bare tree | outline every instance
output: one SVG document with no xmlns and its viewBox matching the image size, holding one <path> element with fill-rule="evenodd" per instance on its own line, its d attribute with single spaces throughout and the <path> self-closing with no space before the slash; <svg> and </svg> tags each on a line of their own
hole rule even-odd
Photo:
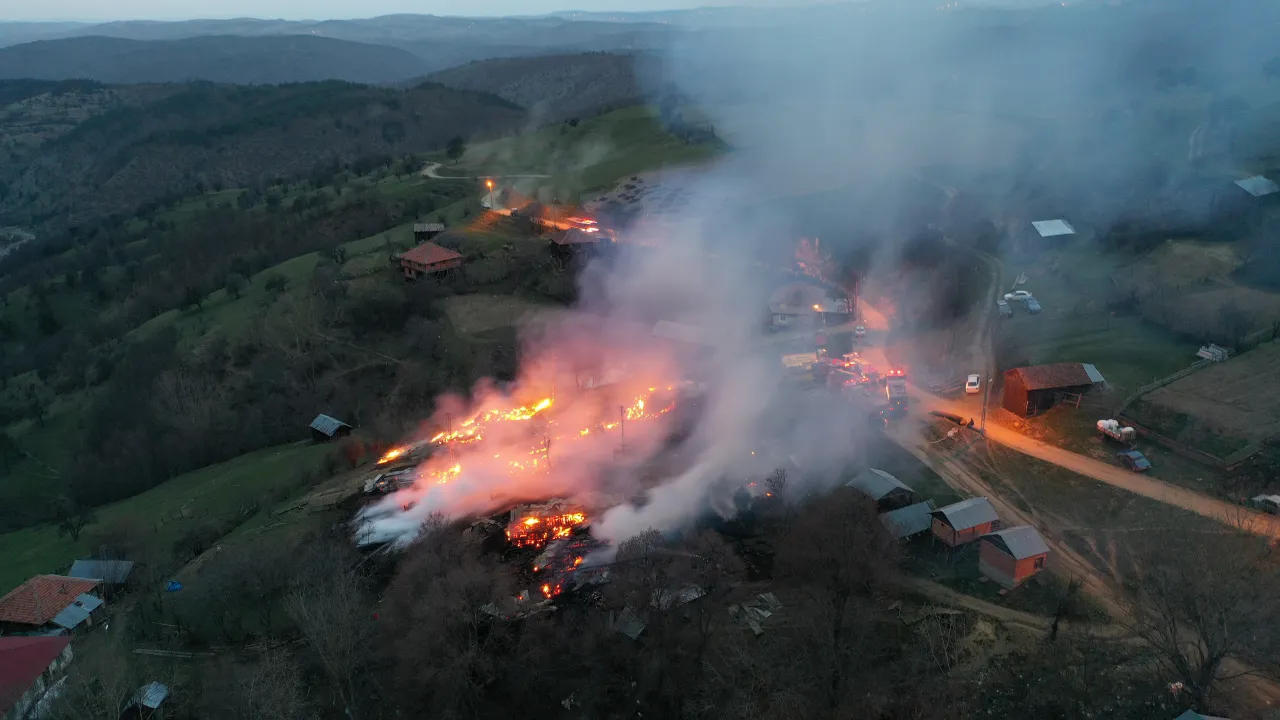
<svg viewBox="0 0 1280 720">
<path fill-rule="evenodd" d="M 50 716 L 56 720 L 118 720 L 127 708 L 133 695 L 141 686 L 144 680 L 138 672 L 129 650 L 123 645 L 119 632 L 113 633 L 102 632 L 87 637 L 74 648 L 75 658 L 68 668 L 68 673 L 50 708 Z"/>
<path fill-rule="evenodd" d="M 301 566 L 294 588 L 286 599 L 286 610 L 329 677 L 347 716 L 354 719 L 360 716 L 360 687 L 364 669 L 370 661 L 375 629 L 373 618 L 373 599 L 366 589 L 364 579 L 356 570 L 349 550 L 334 543 L 315 543 Z"/>
<path fill-rule="evenodd" d="M 1133 581 L 1124 606 L 1128 617 L 1123 623 L 1150 646 L 1152 660 L 1168 682 L 1181 681 L 1192 704 L 1200 708 L 1210 704 L 1221 681 L 1256 672 L 1251 666 L 1274 667 L 1280 648 L 1272 620 L 1280 609 L 1280 577 L 1273 551 L 1256 539 L 1224 534 L 1217 535 L 1161 537 L 1139 555 L 1138 577 Z M 1231 656 L 1239 656 L 1250 666 L 1228 668 Z"/>
<path fill-rule="evenodd" d="M 265 652 L 256 661 L 242 664 L 229 663 L 218 669 L 202 673 L 206 681 L 199 714 L 203 717 L 220 717 L 238 720 L 298 720 L 313 717 L 301 669 L 296 659 L 283 650 L 276 649 Z"/>
</svg>

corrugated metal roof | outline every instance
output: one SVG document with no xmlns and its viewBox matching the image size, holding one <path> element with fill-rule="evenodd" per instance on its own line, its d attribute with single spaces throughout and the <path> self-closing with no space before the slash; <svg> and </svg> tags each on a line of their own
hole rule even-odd
<svg viewBox="0 0 1280 720">
<path fill-rule="evenodd" d="M 897 539 L 905 538 L 928 530 L 931 523 L 931 514 L 935 507 L 932 500 L 926 500 L 909 506 L 881 514 L 879 518 L 887 530 Z"/>
<path fill-rule="evenodd" d="M 320 414 L 313 421 L 309 427 L 331 437 L 342 427 L 350 428 L 349 425 L 328 415 Z"/>
<path fill-rule="evenodd" d="M 89 579 L 96 579 L 109 584 L 123 584 L 127 579 L 134 565 L 134 561 L 114 560 L 76 560 L 68 573 L 69 577 Z"/>
<path fill-rule="evenodd" d="M 73 629 L 85 621 L 91 613 L 103 604 L 102 599 L 86 594 L 80 594 L 73 603 L 65 608 L 52 619 L 52 623 L 69 630 Z"/>
<path fill-rule="evenodd" d="M 1085 386 L 1103 381 L 1102 376 L 1094 366 L 1081 363 L 1056 363 L 1054 364 L 1040 365 L 1016 368 L 1006 371 L 1006 375 L 1015 374 L 1020 378 L 1023 385 L 1027 390 L 1036 390 Z"/>
<path fill-rule="evenodd" d="M 1055 220 L 1033 221 L 1032 224 L 1041 237 L 1051 237 L 1075 234 L 1075 230 L 1070 224 L 1063 220 L 1059 219 L 1053 219 Z"/>
<path fill-rule="evenodd" d="M 71 638 L 56 637 L 16 636 L 12 637 L 0 637 L 0 717 L 5 716 L 68 646 Z"/>
<path fill-rule="evenodd" d="M 985 523 L 994 521 L 999 518 L 994 508 L 985 497 L 969 499 L 943 507 L 930 514 L 934 517 L 939 516 L 953 528 L 959 530 L 969 529 Z"/>
<path fill-rule="evenodd" d="M 984 536 L 983 540 L 996 538 L 1013 557 L 1020 560 L 1048 553 L 1049 549 L 1039 532 L 1033 526 L 1025 525 L 1006 529 Z"/>
<path fill-rule="evenodd" d="M 1178 716 L 1175 720 L 1230 720 L 1227 718 L 1204 715 L 1191 710 L 1187 710 L 1182 714 Z"/>
<path fill-rule="evenodd" d="M 167 686 L 157 681 L 152 681 L 139 689 L 134 695 L 132 699 L 132 703 L 154 710 L 158 708 L 168 696 L 169 692 Z"/>
<path fill-rule="evenodd" d="M 914 492 L 910 487 L 905 485 L 892 475 L 882 470 L 868 467 L 845 485 L 860 491 L 877 501 L 896 490 L 904 490 L 908 492 Z"/>
<path fill-rule="evenodd" d="M 1254 197 L 1260 197 L 1280 192 L 1280 185 L 1264 176 L 1259 175 L 1235 181 L 1236 184 Z"/>
</svg>

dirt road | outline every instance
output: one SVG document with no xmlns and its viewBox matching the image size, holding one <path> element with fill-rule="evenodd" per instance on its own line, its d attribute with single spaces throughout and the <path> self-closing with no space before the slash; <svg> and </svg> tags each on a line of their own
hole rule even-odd
<svg viewBox="0 0 1280 720">
<path fill-rule="evenodd" d="M 438 173 L 443 164 L 436 162 L 428 162 L 421 172 L 421 176 L 426 178 L 433 179 L 451 180 L 456 179 L 479 179 L 484 178 L 495 179 L 543 179 L 552 177 L 551 175 L 541 174 L 486 175 L 478 176 L 443 176 Z"/>
</svg>

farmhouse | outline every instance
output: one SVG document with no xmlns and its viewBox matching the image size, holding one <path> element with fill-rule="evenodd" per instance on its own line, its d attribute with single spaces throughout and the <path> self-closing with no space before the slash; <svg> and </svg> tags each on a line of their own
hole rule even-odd
<svg viewBox="0 0 1280 720">
<path fill-rule="evenodd" d="M 0 718 L 20 718 L 29 717 L 62 670 L 72 659 L 70 638 L 63 636 L 16 636 L 12 637 L 0 637 Z"/>
<path fill-rule="evenodd" d="M 39 575 L 32 578 L 0 599 L 0 631 L 15 634 L 58 633 L 92 625 L 94 612 L 103 605 L 102 599 L 90 594 L 100 583 L 95 579 L 84 579 L 53 575 Z"/>
<path fill-rule="evenodd" d="M 325 414 L 320 414 L 311 422 L 310 427 L 313 441 L 320 443 L 350 435 L 352 427 L 346 423 Z"/>
<path fill-rule="evenodd" d="M 915 498 L 915 494 L 913 490 L 885 471 L 873 468 L 868 468 L 849 481 L 846 486 L 856 489 L 875 501 L 880 511 L 894 510 L 911 504 Z"/>
<path fill-rule="evenodd" d="M 601 234 L 597 232 L 592 232 L 579 228 L 570 228 L 554 233 L 551 237 L 551 243 L 561 250 L 569 250 L 577 247 L 598 245 L 601 241 Z"/>
<path fill-rule="evenodd" d="M 1005 588 L 1014 588 L 1044 568 L 1049 549 L 1046 543 L 1034 527 L 1027 525 L 1002 530 L 982 537 L 979 542 L 979 571 Z"/>
<path fill-rule="evenodd" d="M 836 324 L 844 322 L 851 313 L 850 305 L 847 299 L 830 297 L 827 290 L 814 284 L 798 282 L 781 287 L 773 293 L 770 302 L 770 312 L 773 326 L 778 327 L 793 325 L 806 322 L 815 323 L 829 318 Z"/>
<path fill-rule="evenodd" d="M 880 514 L 879 519 L 891 535 L 900 540 L 928 531 L 931 525 L 931 513 L 936 509 L 933 500 L 926 500 L 908 506 Z"/>
<path fill-rule="evenodd" d="M 937 509 L 931 513 L 932 522 L 931 527 L 933 535 L 949 546 L 954 547 L 971 542 L 992 531 L 998 516 L 994 508 L 985 497 L 972 498 Z"/>
<path fill-rule="evenodd" d="M 423 275 L 444 272 L 461 266 L 464 258 L 460 253 L 430 242 L 425 242 L 400 255 L 400 263 L 406 280 L 413 280 Z"/>
<path fill-rule="evenodd" d="M 1105 383 L 1105 379 L 1092 364 L 1078 363 L 1058 363 L 1017 368 L 1005 371 L 1002 404 L 1005 409 L 1024 417 L 1035 415 L 1051 407 L 1061 393 L 1084 393 L 1096 385 Z"/>
</svg>

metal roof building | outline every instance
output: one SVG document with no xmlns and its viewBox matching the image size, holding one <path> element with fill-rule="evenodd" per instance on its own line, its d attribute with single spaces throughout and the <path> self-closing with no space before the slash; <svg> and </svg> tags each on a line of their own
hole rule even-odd
<svg viewBox="0 0 1280 720">
<path fill-rule="evenodd" d="M 98 560 L 86 559 L 84 560 L 76 560 L 67 574 L 68 577 L 98 580 L 105 584 L 116 585 L 121 585 L 125 583 L 133 568 L 135 562 L 122 560 Z"/>
<path fill-rule="evenodd" d="M 994 508 L 986 497 L 982 497 L 968 499 L 940 508 L 932 512 L 932 516 L 943 520 L 952 528 L 956 530 L 965 530 L 996 521 L 998 516 Z"/>
<path fill-rule="evenodd" d="M 1261 175 L 1259 175 L 1235 181 L 1235 184 L 1240 187 L 1254 197 L 1262 197 L 1280 192 L 1280 185 L 1273 181 Z"/>
<path fill-rule="evenodd" d="M 847 487 L 853 488 L 869 496 L 872 500 L 879 501 L 892 494 L 901 494 L 914 495 L 914 490 L 889 473 L 875 468 L 867 468 L 846 484 Z"/>
<path fill-rule="evenodd" d="M 1056 363 L 1052 364 L 1016 368 L 1005 371 L 1002 404 L 1004 408 L 1020 416 L 1032 416 L 1050 407 L 1056 402 L 1058 393 L 1065 391 L 1083 393 L 1094 386 L 1107 382 L 1094 365 L 1085 363 Z"/>
<path fill-rule="evenodd" d="M 897 539 L 903 539 L 926 531 L 930 528 L 931 520 L 931 514 L 935 508 L 934 502 L 930 499 L 881 514 L 879 519 L 889 533 Z"/>
<path fill-rule="evenodd" d="M 1072 226 L 1064 220 L 1058 219 L 1053 220 L 1033 221 L 1032 225 L 1039 235 L 1044 238 L 1072 235 L 1077 234 Z"/>
<path fill-rule="evenodd" d="M 1182 714 L 1178 716 L 1175 720 L 1230 720 L 1227 718 L 1216 716 L 1209 716 L 1201 714 L 1191 710 L 1187 710 Z"/>
<path fill-rule="evenodd" d="M 92 612 L 103 605 L 103 600 L 92 595 L 80 594 L 74 601 L 55 616 L 51 622 L 61 628 L 72 630 L 88 620 Z"/>
<path fill-rule="evenodd" d="M 983 537 L 984 541 L 996 542 L 1003 550 L 1016 559 L 1024 559 L 1048 553 L 1049 549 L 1042 537 L 1035 528 L 1029 525 L 1024 525 L 995 532 Z"/>
<path fill-rule="evenodd" d="M 350 434 L 352 429 L 350 425 L 330 416 L 320 413 L 310 424 L 313 438 L 318 442 L 323 442 L 336 437 L 341 437 Z"/>
</svg>

